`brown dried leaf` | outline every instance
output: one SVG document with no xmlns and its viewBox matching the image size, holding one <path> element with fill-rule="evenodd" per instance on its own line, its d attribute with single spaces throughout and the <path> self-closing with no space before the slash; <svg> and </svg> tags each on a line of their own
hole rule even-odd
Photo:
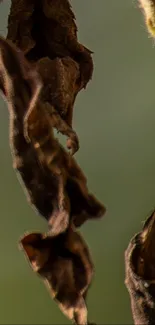
<svg viewBox="0 0 155 325">
<path fill-rule="evenodd" d="M 79 43 L 77 37 L 77 28 L 75 22 L 75 17 L 68 0 L 44 0 L 40 1 L 28 0 L 19 0 L 21 1 L 12 0 L 11 9 L 8 22 L 8 33 L 7 38 L 13 42 L 23 51 L 29 61 L 37 66 L 43 80 L 44 87 L 43 92 L 43 98 L 46 93 L 46 99 L 58 112 L 66 123 L 72 128 L 73 108 L 75 99 L 78 93 L 83 87 L 85 88 L 87 84 L 92 77 L 93 69 L 93 63 L 91 55 L 92 52 Z M 52 74 L 49 74 L 48 79 L 50 79 L 48 85 L 46 81 L 47 76 L 43 68 L 46 70 L 47 64 L 48 66 L 47 72 L 52 68 Z"/>
<path fill-rule="evenodd" d="M 62 122 L 60 116 L 53 113 L 52 119 L 49 118 L 45 107 L 46 103 L 41 102 L 39 97 L 40 91 L 42 86 L 37 73 L 25 59 L 22 53 L 18 50 L 12 44 L 0 37 L 0 76 L 2 76 L 0 84 L 4 90 L 9 107 L 10 113 L 10 141 L 13 157 L 13 163 L 14 167 L 19 174 L 24 184 L 30 202 L 39 214 L 48 220 L 52 234 L 58 234 L 66 230 L 70 221 L 73 220 L 75 225 L 79 226 L 89 219 L 100 218 L 105 212 L 105 207 L 92 195 L 88 191 L 86 178 L 74 159 L 68 154 L 54 137 L 52 129 L 53 125 L 50 123 Z M 32 143 L 28 143 L 25 138 L 23 125 L 25 113 L 35 107 L 31 116 L 32 121 L 29 121 L 28 126 Z"/>
<path fill-rule="evenodd" d="M 20 246 L 24 251 L 33 270 L 41 276 L 51 295 L 58 304 L 62 312 L 71 320 L 76 324 L 85 325 L 87 324 L 87 309 L 85 300 L 88 289 L 92 281 L 93 273 L 93 265 L 88 248 L 81 235 L 70 227 L 65 233 L 52 238 L 40 233 L 34 233 L 26 234 L 20 241 Z"/>
<path fill-rule="evenodd" d="M 125 257 L 126 275 L 125 284 L 129 292 L 131 301 L 131 305 L 134 322 L 134 324 L 139 325 L 143 324 L 147 325 L 155 323 L 155 213 L 154 211 L 148 219 L 147 219 L 141 232 L 135 235 L 133 239 L 131 240 L 125 253 Z"/>
</svg>

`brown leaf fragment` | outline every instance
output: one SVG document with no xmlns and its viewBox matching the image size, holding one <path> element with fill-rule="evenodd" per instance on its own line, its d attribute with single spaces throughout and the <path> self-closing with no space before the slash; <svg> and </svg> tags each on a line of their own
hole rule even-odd
<svg viewBox="0 0 155 325">
<path fill-rule="evenodd" d="M 88 324 L 87 317 L 86 295 L 92 281 L 93 273 L 93 265 L 89 251 L 89 249 L 86 244 L 81 235 L 70 227 L 66 232 L 58 236 L 52 238 L 47 235 L 38 233 L 30 233 L 25 235 L 20 241 L 20 245 L 24 252 L 34 272 L 38 273 L 43 280 L 51 295 L 57 303 L 62 312 L 71 320 L 75 323 L 81 325 Z"/>
<path fill-rule="evenodd" d="M 34 207 L 38 214 L 42 215 L 48 222 L 51 229 L 51 234 L 58 234 L 66 230 L 70 221 L 73 220 L 75 226 L 80 226 L 88 219 L 100 218 L 105 212 L 105 208 L 93 195 L 89 193 L 87 186 L 87 181 L 85 176 L 73 157 L 67 153 L 55 138 L 53 131 L 53 124 L 61 120 L 59 115 L 53 110 L 53 115 L 50 120 L 45 106 L 49 104 L 42 102 L 40 98 L 40 93 L 42 86 L 38 73 L 25 59 L 21 51 L 4 39 L 0 37 L 0 86 L 6 97 L 8 104 L 10 115 L 10 143 L 13 159 L 13 166 L 20 176 L 30 203 Z M 31 140 L 30 144 L 26 140 L 23 126 L 25 117 L 28 110 L 33 112 L 28 123 L 29 136 Z"/>
<path fill-rule="evenodd" d="M 52 105 L 53 105 L 60 115 L 69 126 L 72 127 L 72 119 L 73 107 L 75 99 L 77 95 L 80 90 L 79 85 L 80 72 L 77 62 L 67 55 L 66 57 L 62 58 L 58 57 L 52 60 L 48 57 L 43 58 L 37 61 L 35 66 L 40 75 L 44 86 L 42 92 L 42 100 L 47 101 Z"/>
<path fill-rule="evenodd" d="M 69 0 L 12 0 L 8 23 L 8 33 L 7 38 L 13 41 L 28 57 L 29 61 L 37 61 L 37 60 L 47 56 L 52 59 L 58 57 L 64 57 L 69 56 L 80 64 L 81 72 L 81 77 L 84 87 L 92 77 L 93 67 L 91 56 L 92 51 L 89 50 L 84 46 L 78 42 L 77 35 L 77 27 L 75 21 L 75 16 L 72 10 Z"/>
<path fill-rule="evenodd" d="M 131 305 L 134 322 L 134 324 L 139 325 L 143 324 L 147 325 L 155 323 L 155 210 L 148 219 L 147 219 L 141 232 L 134 236 L 134 237 L 130 242 L 125 254 L 126 277 L 125 284 L 129 292 L 131 301 Z"/>
<path fill-rule="evenodd" d="M 27 59 L 37 67 L 43 82 L 44 87 L 42 93 L 51 106 L 58 112 L 66 124 L 65 128 L 60 130 L 64 135 L 68 125 L 72 128 L 73 108 L 76 96 L 81 89 L 86 87 L 87 84 L 92 77 L 93 69 L 93 61 L 91 55 L 92 52 L 78 42 L 77 35 L 77 28 L 75 22 L 75 17 L 68 0 L 19 0 L 12 0 L 10 13 L 8 21 L 8 33 L 7 38 L 16 44 L 24 53 Z M 74 142 L 76 138 L 75 147 L 70 138 L 67 142 L 69 148 L 73 146 L 72 154 L 78 150 L 78 139 L 76 133 L 72 130 L 74 133 Z M 48 73 L 52 70 L 52 74 Z M 47 78 L 49 82 L 47 84 Z"/>
<path fill-rule="evenodd" d="M 77 93 L 75 80 L 77 79 L 74 77 L 79 73 L 77 69 L 77 64 L 70 58 L 50 60 L 49 58 L 44 58 L 39 60 L 35 66 L 43 83 L 43 87 L 40 96 L 42 103 L 46 103 L 44 106 L 44 110 L 47 110 L 48 115 L 48 119 L 51 120 L 51 124 L 52 128 L 56 128 L 60 132 L 68 137 L 67 143 L 67 147 L 71 150 L 71 154 L 74 155 L 79 148 L 79 143 L 77 135 L 70 124 L 72 123 L 72 107 Z M 25 135 L 28 141 L 30 140 L 28 133 L 28 120 L 32 123 L 35 119 L 35 112 L 32 111 L 36 107 L 31 105 L 31 109 L 28 110 L 25 117 L 24 124 Z"/>
<path fill-rule="evenodd" d="M 31 33 L 32 33 L 33 23 L 33 16 L 35 5 L 35 0 L 11 0 L 11 4 L 10 13 L 8 19 L 8 30 L 7 39 L 10 40 L 26 54 L 32 49 L 33 49 L 36 43 Z"/>
</svg>

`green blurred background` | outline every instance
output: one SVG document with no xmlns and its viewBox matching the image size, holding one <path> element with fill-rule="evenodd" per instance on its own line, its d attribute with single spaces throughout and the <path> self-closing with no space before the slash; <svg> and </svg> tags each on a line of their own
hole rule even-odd
<svg viewBox="0 0 155 325">
<path fill-rule="evenodd" d="M 88 301 L 90 318 L 99 324 L 133 324 L 132 318 L 129 297 L 124 284 L 124 252 L 132 236 L 141 229 L 142 223 L 155 205 L 155 147 L 154 143 L 155 133 L 155 44 L 149 37 L 145 29 L 142 15 L 138 9 L 137 1 L 126 0 L 112 1 L 99 0 L 95 1 L 89 0 L 72 0 L 79 29 L 79 40 L 94 51 L 94 57 L 95 69 L 93 79 L 86 91 L 81 92 L 77 99 L 74 118 L 74 126 L 79 134 L 81 146 L 77 158 L 88 178 L 89 188 L 106 204 L 107 212 L 102 221 L 94 222 L 88 222 L 81 228 L 91 249 L 96 269 L 96 275 L 90 292 Z M 25 231 L 46 230 L 46 223 L 34 213 L 27 203 L 25 196 L 13 170 L 8 138 L 8 113 L 6 105 L 1 98 L 0 121 L 0 190 L 1 208 L 0 247 L 0 324 L 65 324 L 69 323 L 59 310 L 56 304 L 52 301 L 41 280 L 33 274 L 23 255 L 18 248 L 18 239 Z M 6 0 L 0 7 L 0 33 L 6 36 L 7 16 L 11 2 Z"/>
</svg>

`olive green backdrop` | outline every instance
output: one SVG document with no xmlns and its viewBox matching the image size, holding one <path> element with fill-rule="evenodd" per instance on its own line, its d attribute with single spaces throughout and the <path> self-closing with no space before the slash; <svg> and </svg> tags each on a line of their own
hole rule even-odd
<svg viewBox="0 0 155 325">
<path fill-rule="evenodd" d="M 130 0 L 109 1 L 101 0 L 73 0 L 72 3 L 76 14 L 79 31 L 79 40 L 94 51 L 94 57 L 95 69 L 93 79 L 86 91 L 81 92 L 77 99 L 74 117 L 74 126 L 79 134 L 81 147 L 77 157 L 87 176 L 90 189 L 104 202 L 108 210 L 102 221 L 94 222 L 88 222 L 81 228 L 91 249 L 96 268 L 96 275 L 90 292 L 88 301 L 90 317 L 98 324 L 132 324 L 132 320 L 129 297 L 124 284 L 124 252 L 131 237 L 141 229 L 143 221 L 155 205 L 155 59 L 155 48 L 145 29 L 142 15 L 138 9 L 137 3 Z M 8 138 L 8 113 L 6 104 L 0 98 L 0 243 L 0 324 L 65 324 L 69 323 L 59 310 L 56 304 L 52 301 L 41 280 L 33 274 L 23 255 L 18 248 L 18 239 L 25 231 L 46 230 L 46 223 L 34 213 L 27 203 L 25 196 L 13 170 Z M 0 7 L 0 31 L 1 35 L 6 35 L 7 17 L 10 1 L 5 0 Z"/>
</svg>

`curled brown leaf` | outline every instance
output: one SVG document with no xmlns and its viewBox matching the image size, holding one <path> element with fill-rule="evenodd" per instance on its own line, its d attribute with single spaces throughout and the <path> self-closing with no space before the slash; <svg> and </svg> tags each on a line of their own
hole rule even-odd
<svg viewBox="0 0 155 325">
<path fill-rule="evenodd" d="M 26 234 L 20 241 L 20 246 L 23 250 L 34 272 L 38 273 L 40 275 L 52 296 L 58 304 L 63 313 L 71 320 L 78 325 L 84 325 L 88 324 L 87 316 L 86 295 L 92 281 L 93 273 L 93 263 L 87 246 L 81 235 L 70 227 L 66 232 L 58 236 L 52 238 L 45 234 L 33 233 Z"/>
</svg>

